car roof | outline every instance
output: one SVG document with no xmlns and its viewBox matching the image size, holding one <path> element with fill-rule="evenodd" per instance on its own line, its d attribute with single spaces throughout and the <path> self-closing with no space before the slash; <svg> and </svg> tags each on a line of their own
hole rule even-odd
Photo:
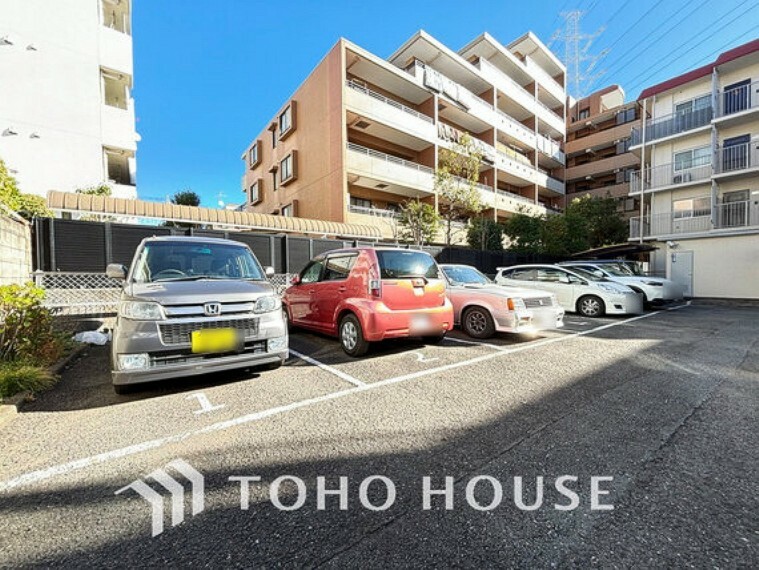
<svg viewBox="0 0 759 570">
<path fill-rule="evenodd" d="M 562 268 L 555 264 L 518 264 L 520 265 L 505 266 L 495 268 L 499 271 L 508 269 L 523 268 Z"/>
<path fill-rule="evenodd" d="M 339 248 L 323 252 L 316 257 L 331 255 L 338 253 L 356 253 L 366 251 L 394 251 L 411 252 L 424 253 L 430 255 L 430 253 L 422 250 L 387 246 L 383 247 L 361 246 L 356 247 Z"/>
<path fill-rule="evenodd" d="M 244 243 L 237 241 L 221 238 L 198 236 L 154 236 L 143 239 L 143 243 L 160 242 L 171 242 L 194 243 L 214 243 L 240 246 L 247 247 Z"/>
<path fill-rule="evenodd" d="M 604 260 L 576 260 L 560 262 L 559 265 L 585 264 L 600 264 L 623 263 L 636 263 L 635 261 L 627 260 L 608 259 Z"/>
</svg>

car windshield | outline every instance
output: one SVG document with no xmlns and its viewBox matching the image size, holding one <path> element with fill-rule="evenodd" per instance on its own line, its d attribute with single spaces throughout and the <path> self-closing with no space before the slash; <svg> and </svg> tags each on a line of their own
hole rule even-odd
<svg viewBox="0 0 759 570">
<path fill-rule="evenodd" d="M 604 277 L 600 277 L 591 272 L 581 268 L 577 267 L 570 267 L 571 271 L 577 274 L 583 278 L 589 281 L 599 282 L 600 281 L 604 281 L 605 279 Z"/>
<path fill-rule="evenodd" d="M 198 280 L 203 279 L 244 279 L 261 280 L 265 278 L 260 265 L 248 248 L 232 244 L 208 242 L 197 242 L 168 241 L 164 242 L 148 242 L 141 251 L 136 263 L 133 274 L 134 281 L 140 283 L 164 281 Z"/>
<path fill-rule="evenodd" d="M 378 250 L 377 252 L 380 268 L 380 276 L 384 279 L 389 279 L 422 277 L 436 279 L 440 277 L 437 265 L 431 255 L 423 252 L 403 250 Z"/>
<path fill-rule="evenodd" d="M 630 277 L 635 275 L 625 264 L 604 264 L 603 269 L 610 274 L 617 277 Z"/>
<path fill-rule="evenodd" d="M 491 283 L 491 280 L 473 267 L 461 266 L 449 266 L 447 267 L 443 267 L 443 271 L 452 284 L 486 284 Z"/>
</svg>

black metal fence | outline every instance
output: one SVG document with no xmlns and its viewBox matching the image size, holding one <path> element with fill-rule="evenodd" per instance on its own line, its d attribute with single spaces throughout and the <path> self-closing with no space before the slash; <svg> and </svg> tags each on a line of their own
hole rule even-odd
<svg viewBox="0 0 759 570">
<path fill-rule="evenodd" d="M 264 266 L 271 265 L 278 274 L 294 273 L 301 270 L 312 257 L 332 249 L 375 244 L 371 242 L 300 237 L 278 234 L 154 226 L 121 224 L 105 222 L 41 218 L 34 221 L 34 249 L 35 269 L 47 272 L 104 272 L 106 265 L 110 263 L 130 264 L 137 246 L 146 237 L 170 235 L 217 237 L 238 241 L 249 246 Z M 430 246 L 422 248 L 431 253 L 440 263 L 460 263 L 472 265 L 489 274 L 495 273 L 497 267 L 534 262 L 552 262 L 558 259 L 516 254 L 508 251 L 498 252 L 481 251 L 457 247 Z"/>
</svg>

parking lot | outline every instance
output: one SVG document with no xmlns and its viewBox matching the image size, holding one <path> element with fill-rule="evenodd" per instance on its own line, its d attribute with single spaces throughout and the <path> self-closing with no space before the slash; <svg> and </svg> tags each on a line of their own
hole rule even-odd
<svg viewBox="0 0 759 570">
<path fill-rule="evenodd" d="M 156 566 L 170 560 L 179 565 L 291 566 L 534 565 L 600 566 L 669 565 L 751 566 L 759 562 L 759 482 L 756 413 L 759 402 L 759 313 L 756 307 L 694 303 L 654 310 L 637 317 L 589 319 L 567 314 L 565 328 L 528 338 L 503 335 L 478 343 L 455 330 L 439 346 L 404 340 L 382 343 L 361 360 L 347 357 L 334 339 L 301 331 L 291 334 L 288 365 L 272 372 L 213 375 L 158 384 L 135 394 L 116 396 L 110 384 L 107 347 L 93 347 L 63 375 L 61 382 L 0 429 L 4 449 L 0 457 L 0 565 L 41 564 Z M 150 508 L 138 495 L 115 491 L 180 457 L 205 476 L 205 510 L 151 539 Z M 465 499 L 467 481 L 484 474 L 504 482 L 504 495 L 510 495 L 513 476 L 522 476 L 531 501 L 539 475 L 549 482 L 562 475 L 578 476 L 580 507 L 563 512 L 552 507 L 561 498 L 546 484 L 544 508 L 523 512 L 508 501 L 490 511 L 473 510 Z M 260 476 L 264 483 L 286 474 L 302 478 L 309 492 L 304 507 L 291 512 L 273 508 L 262 487 L 252 484 L 250 510 L 240 510 L 240 485 L 229 482 L 229 476 Z M 378 474 L 394 481 L 398 496 L 392 508 L 376 512 L 360 507 L 357 490 L 362 480 Z M 315 501 L 316 477 L 325 477 L 333 489 L 341 476 L 348 477 L 349 505 L 344 511 L 332 497 L 321 511 Z M 453 509 L 437 496 L 430 510 L 422 509 L 421 481 L 428 475 L 439 489 L 447 477 L 453 478 Z M 614 510 L 590 510 L 587 488 L 591 476 L 611 476 L 604 499 Z"/>
</svg>

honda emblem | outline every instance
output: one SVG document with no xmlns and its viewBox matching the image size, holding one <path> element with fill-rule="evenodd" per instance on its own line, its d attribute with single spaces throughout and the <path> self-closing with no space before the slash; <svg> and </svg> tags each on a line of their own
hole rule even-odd
<svg viewBox="0 0 759 570">
<path fill-rule="evenodd" d="M 221 313 L 221 304 L 217 302 L 212 303 L 206 303 L 204 306 L 204 312 L 206 316 L 219 316 Z"/>
</svg>

